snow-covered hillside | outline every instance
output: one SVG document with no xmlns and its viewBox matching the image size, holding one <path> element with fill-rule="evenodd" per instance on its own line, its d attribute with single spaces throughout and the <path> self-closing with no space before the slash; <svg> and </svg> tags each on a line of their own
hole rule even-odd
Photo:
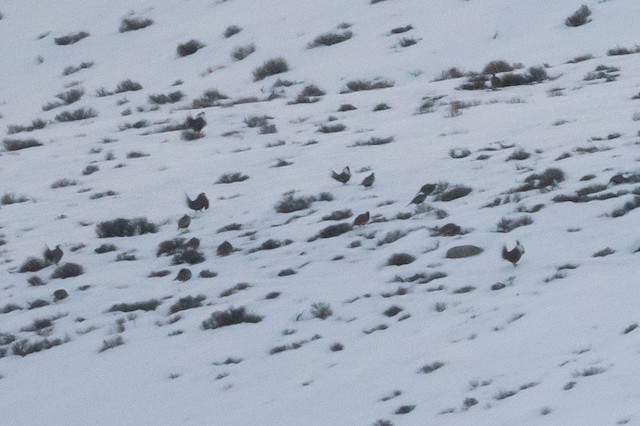
<svg viewBox="0 0 640 426">
<path fill-rule="evenodd" d="M 42 3 L 31 0 L 0 3 L 0 125 L 3 142 L 0 160 L 0 425 L 614 425 L 640 422 L 638 271 L 640 237 L 634 233 L 640 205 L 640 50 L 639 3 L 631 0 L 602 0 L 585 3 L 591 13 L 584 25 L 569 27 L 564 21 L 581 8 L 581 1 L 471 0 L 302 1 L 270 0 L 67 1 Z M 526 250 L 515 266 L 501 257 L 502 248 L 512 249 L 518 240 Z M 186 118 L 204 112 L 207 124 L 201 132 L 185 128 Z M 195 212 L 185 201 L 205 192 L 210 208 Z M 43 252 L 59 245 L 65 254 L 57 265 L 43 261 Z M 330 177 L 347 167 L 352 177 L 344 184 Z M 368 223 L 354 226 L 356 216 L 368 212 Z M 186 230 L 177 227 L 184 214 L 191 220 Z M 369 188 L 360 183 L 373 172 L 375 180 Z M 423 201 L 411 202 L 428 183 Z"/>
</svg>

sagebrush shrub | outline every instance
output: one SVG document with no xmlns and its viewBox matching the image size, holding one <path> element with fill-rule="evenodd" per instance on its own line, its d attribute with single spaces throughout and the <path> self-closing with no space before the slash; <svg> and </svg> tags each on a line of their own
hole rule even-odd
<svg viewBox="0 0 640 426">
<path fill-rule="evenodd" d="M 124 18 L 121 22 L 119 30 L 120 34 L 121 33 L 143 29 L 153 24 L 155 22 L 149 18 L 137 18 Z"/>
<path fill-rule="evenodd" d="M 27 139 L 15 139 L 5 138 L 3 141 L 4 146 L 6 151 L 16 151 L 33 147 L 42 146 L 43 143 L 33 138 Z"/>
<path fill-rule="evenodd" d="M 216 311 L 212 313 L 210 317 L 202 322 L 202 328 L 206 330 L 209 329 L 216 329 L 225 326 L 229 326 L 242 323 L 257 323 L 261 321 L 263 317 L 255 314 L 247 313 L 244 307 L 238 308 L 230 308 L 225 311 Z"/>
<path fill-rule="evenodd" d="M 187 42 L 182 44 L 179 44 L 177 48 L 177 54 L 181 57 L 189 56 L 195 53 L 202 48 L 206 46 L 199 41 L 194 39 L 192 39 Z"/>
<path fill-rule="evenodd" d="M 114 220 L 97 223 L 96 232 L 99 238 L 118 237 L 127 237 L 149 233 L 156 233 L 158 230 L 158 226 L 141 217 L 141 218 L 128 219 L 120 218 Z"/>
<path fill-rule="evenodd" d="M 56 279 L 59 278 L 64 279 L 78 276 L 84 273 L 84 269 L 81 265 L 74 263 L 67 262 L 57 267 L 54 271 L 51 276 L 52 279 Z"/>
<path fill-rule="evenodd" d="M 257 68 L 253 71 L 254 81 L 259 81 L 264 79 L 267 77 L 281 73 L 287 72 L 289 70 L 289 66 L 284 58 L 279 57 L 265 61 L 261 66 Z"/>
<path fill-rule="evenodd" d="M 81 31 L 76 33 L 72 33 L 68 35 L 54 38 L 54 43 L 57 45 L 70 45 L 75 43 L 89 36 L 90 34 L 84 31 Z"/>
<path fill-rule="evenodd" d="M 591 11 L 588 6 L 582 5 L 580 8 L 565 20 L 565 25 L 569 27 L 576 27 L 584 25 L 590 21 L 589 16 L 591 15 Z"/>
<path fill-rule="evenodd" d="M 149 311 L 153 311 L 162 303 L 156 299 L 150 299 L 150 300 L 138 302 L 130 303 L 122 303 L 113 305 L 109 308 L 108 312 L 132 312 L 138 310 Z"/>
</svg>

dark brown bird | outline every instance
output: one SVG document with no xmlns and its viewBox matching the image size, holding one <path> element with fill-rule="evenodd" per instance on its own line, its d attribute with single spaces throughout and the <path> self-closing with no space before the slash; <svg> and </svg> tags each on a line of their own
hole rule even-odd
<svg viewBox="0 0 640 426">
<path fill-rule="evenodd" d="M 366 188 L 372 187 L 371 186 L 373 185 L 375 178 L 374 173 L 372 173 L 366 177 L 360 184 Z"/>
<path fill-rule="evenodd" d="M 370 218 L 370 214 L 367 210 L 367 212 L 361 214 L 356 217 L 353 223 L 354 226 L 363 226 L 368 223 L 368 222 Z"/>
<path fill-rule="evenodd" d="M 195 200 L 191 200 L 186 193 L 187 204 L 189 208 L 197 212 L 198 211 L 205 210 L 209 208 L 209 201 L 205 193 L 201 192 Z"/>
<path fill-rule="evenodd" d="M 182 268 L 174 279 L 183 282 L 187 281 L 191 279 L 192 275 L 191 271 L 187 268 Z"/>
<path fill-rule="evenodd" d="M 349 167 L 350 166 L 346 166 L 340 174 L 339 172 L 339 174 L 332 170 L 331 175 L 332 178 L 344 184 L 345 184 L 349 181 L 351 177 L 351 173 Z"/>
<path fill-rule="evenodd" d="M 502 253 L 502 258 L 512 263 L 515 267 L 517 263 L 525 252 L 525 250 L 517 239 L 515 248 L 509 251 L 507 250 L 506 245 L 503 246 Z"/>
<path fill-rule="evenodd" d="M 186 247 L 191 249 L 196 250 L 198 249 L 200 245 L 200 241 L 198 238 L 194 237 L 190 238 L 185 244 Z"/>
<path fill-rule="evenodd" d="M 431 194 L 436 188 L 436 185 L 434 184 L 429 183 L 424 185 L 420 188 L 419 193 L 423 193 L 427 195 L 427 196 Z"/>
<path fill-rule="evenodd" d="M 186 119 L 184 124 L 185 128 L 190 129 L 199 134 L 207 124 L 206 120 L 204 118 L 204 112 L 200 112 L 202 113 L 197 114 L 196 118 L 194 118 L 189 115 Z"/>
<path fill-rule="evenodd" d="M 227 241 L 225 241 L 219 245 L 217 249 L 217 255 L 220 256 L 226 256 L 230 255 L 233 251 L 233 246 Z"/>
<path fill-rule="evenodd" d="M 64 254 L 62 250 L 58 244 L 55 249 L 51 250 L 47 245 L 44 254 L 44 260 L 50 264 L 56 264 L 57 266 Z"/>
<path fill-rule="evenodd" d="M 408 205 L 414 204 L 416 205 L 420 204 L 424 202 L 428 194 L 424 192 L 419 192 L 411 201 Z"/>
<path fill-rule="evenodd" d="M 185 229 L 189 227 L 191 220 L 190 216 L 186 214 L 180 218 L 178 222 L 178 229 Z"/>
</svg>

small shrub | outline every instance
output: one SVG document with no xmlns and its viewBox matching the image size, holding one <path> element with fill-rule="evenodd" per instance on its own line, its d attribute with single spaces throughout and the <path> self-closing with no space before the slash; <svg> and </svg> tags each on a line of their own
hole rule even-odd
<svg viewBox="0 0 640 426">
<path fill-rule="evenodd" d="M 43 144 L 37 140 L 32 138 L 28 139 L 14 139 L 4 138 L 3 143 L 6 151 L 16 151 L 33 147 L 42 146 Z"/>
<path fill-rule="evenodd" d="M 245 180 L 249 179 L 249 176 L 245 175 L 240 172 L 235 172 L 233 173 L 226 173 L 220 176 L 216 182 L 216 184 L 228 184 L 236 182 L 241 182 Z"/>
<path fill-rule="evenodd" d="M 61 188 L 69 186 L 73 186 L 77 185 L 77 181 L 64 178 L 55 181 L 49 186 L 53 189 Z"/>
<path fill-rule="evenodd" d="M 77 121 L 97 117 L 98 113 L 93 109 L 88 107 L 84 107 L 78 109 L 74 111 L 65 111 L 55 116 L 55 120 L 59 122 L 66 122 Z"/>
<path fill-rule="evenodd" d="M 193 39 L 185 43 L 178 45 L 177 50 L 177 54 L 181 57 L 189 56 L 195 53 L 202 48 L 206 46 L 197 40 Z"/>
<path fill-rule="evenodd" d="M 254 52 L 255 52 L 256 48 L 254 44 L 248 44 L 250 45 L 240 46 L 236 47 L 232 50 L 231 55 L 232 58 L 238 61 L 241 61 Z"/>
<path fill-rule="evenodd" d="M 600 250 L 592 255 L 592 257 L 604 257 L 612 254 L 615 253 L 615 250 L 611 249 L 610 247 L 606 247 L 605 249 Z"/>
<path fill-rule="evenodd" d="M 311 310 L 311 314 L 316 318 L 323 320 L 334 314 L 329 304 L 324 303 L 320 303 L 316 303 L 312 304 Z"/>
<path fill-rule="evenodd" d="M 32 272 L 36 272 L 48 266 L 48 264 L 45 260 L 38 258 L 33 257 L 29 257 L 20 267 L 18 270 L 19 273 Z"/>
<path fill-rule="evenodd" d="M 27 356 L 27 355 L 49 349 L 53 347 L 58 346 L 66 342 L 61 339 L 49 339 L 45 338 L 45 339 L 38 341 L 30 341 L 25 339 L 15 342 L 12 346 L 12 350 L 13 354 L 23 357 Z"/>
<path fill-rule="evenodd" d="M 57 45 L 70 45 L 75 43 L 89 36 L 90 34 L 84 31 L 79 32 L 70 34 L 65 36 L 54 38 L 54 43 Z"/>
<path fill-rule="evenodd" d="M 287 72 L 290 68 L 284 58 L 280 57 L 265 61 L 261 66 L 257 68 L 253 71 L 254 81 L 259 81 L 264 79 L 267 77 L 281 73 Z"/>
<path fill-rule="evenodd" d="M 225 311 L 216 311 L 212 313 L 210 317 L 202 322 L 202 328 L 206 330 L 209 329 L 216 329 L 225 326 L 229 326 L 242 323 L 257 323 L 261 321 L 263 317 L 255 314 L 247 313 L 244 307 L 238 308 L 230 308 Z"/>
<path fill-rule="evenodd" d="M 313 48 L 321 46 L 329 46 L 343 42 L 350 39 L 354 34 L 350 31 L 345 31 L 341 33 L 327 33 L 317 36 L 313 41 L 308 44 L 308 48 Z"/>
<path fill-rule="evenodd" d="M 170 314 L 174 314 L 179 311 L 201 307 L 203 306 L 202 302 L 207 298 L 203 295 L 199 295 L 195 297 L 189 296 L 181 298 L 174 304 L 170 307 L 169 312 Z"/>
<path fill-rule="evenodd" d="M 28 303 L 28 309 L 30 310 L 35 309 L 46 306 L 50 305 L 50 302 L 46 300 L 42 299 L 37 299 L 33 301 Z"/>
<path fill-rule="evenodd" d="M 346 83 L 346 89 L 340 92 L 343 93 L 348 93 L 360 91 L 376 90 L 386 88 L 392 87 L 396 84 L 391 80 L 380 80 L 376 81 L 358 80 L 353 80 Z"/>
<path fill-rule="evenodd" d="M 242 29 L 242 28 L 236 25 L 231 25 L 227 27 L 223 33 L 223 35 L 225 38 L 229 38 L 236 34 L 238 34 Z"/>
<path fill-rule="evenodd" d="M 115 94 L 120 93 L 131 91 L 137 91 L 142 89 L 143 88 L 141 84 L 132 80 L 128 79 L 128 80 L 121 81 L 117 86 L 115 90 Z"/>
<path fill-rule="evenodd" d="M 400 266 L 404 265 L 409 264 L 415 261 L 416 259 L 415 257 L 406 253 L 394 253 L 387 261 L 387 265 L 390 266 Z"/>
<path fill-rule="evenodd" d="M 358 141 L 351 145 L 352 147 L 369 146 L 385 145 L 394 141 L 394 136 L 382 138 L 378 137 L 371 137 L 370 139 L 362 141 Z"/>
<path fill-rule="evenodd" d="M 98 238 L 121 237 L 129 237 L 137 235 L 142 235 L 148 233 L 156 233 L 158 229 L 157 225 L 148 222 L 146 218 L 127 219 L 119 218 L 111 221 L 100 222 L 96 227 L 96 231 Z"/>
<path fill-rule="evenodd" d="M 328 133 L 335 133 L 340 132 L 346 129 L 346 125 L 339 123 L 335 123 L 337 124 L 329 125 L 323 125 L 319 127 L 318 132 L 327 134 Z"/>
<path fill-rule="evenodd" d="M 565 20 L 565 25 L 569 27 L 576 27 L 584 25 L 590 21 L 589 16 L 591 15 L 591 11 L 588 6 L 582 5 L 580 8 Z"/>
<path fill-rule="evenodd" d="M 315 238 L 320 238 L 324 239 L 336 237 L 345 233 L 352 229 L 351 223 L 340 223 L 335 225 L 331 225 L 323 229 L 319 232 Z"/>
<path fill-rule="evenodd" d="M 522 226 L 526 226 L 532 224 L 533 220 L 531 216 L 527 215 L 524 215 L 513 219 L 503 218 L 498 222 L 497 227 L 497 232 L 506 233 L 510 232 L 515 229 Z"/>
<path fill-rule="evenodd" d="M 99 348 L 98 352 L 100 353 L 124 344 L 125 343 L 123 337 L 120 335 L 117 336 L 103 341 L 103 344 L 101 348 Z"/>
<path fill-rule="evenodd" d="M 191 108 L 196 109 L 208 108 L 219 105 L 221 100 L 230 99 L 226 95 L 222 93 L 215 89 L 208 89 L 202 94 L 200 98 L 195 99 L 192 101 Z"/>
<path fill-rule="evenodd" d="M 425 365 L 421 367 L 419 371 L 420 373 L 429 374 L 439 369 L 445 365 L 445 364 L 439 361 L 437 361 L 430 364 Z"/>
<path fill-rule="evenodd" d="M 121 22 L 119 30 L 120 34 L 121 33 L 143 29 L 153 24 L 155 22 L 151 19 L 147 18 L 124 18 Z"/>
<path fill-rule="evenodd" d="M 132 303 L 125 303 L 115 304 L 111 306 L 107 312 L 132 312 L 137 310 L 150 311 L 154 311 L 162 303 L 156 299 L 150 299 L 150 300 Z"/>
<path fill-rule="evenodd" d="M 335 211 L 328 215 L 323 216 L 322 219 L 324 221 L 337 221 L 346 219 L 350 217 L 352 217 L 353 213 L 350 209 L 346 209 L 344 210 L 339 210 Z"/>
<path fill-rule="evenodd" d="M 81 265 L 74 263 L 67 262 L 62 265 L 57 267 L 54 271 L 51 276 L 52 279 L 58 279 L 56 278 L 64 279 L 78 276 L 84 273 L 84 269 Z"/>
<path fill-rule="evenodd" d="M 178 102 L 185 96 L 183 92 L 178 90 L 178 91 L 171 92 L 167 94 L 149 95 L 149 103 L 159 105 L 170 104 Z"/>
</svg>

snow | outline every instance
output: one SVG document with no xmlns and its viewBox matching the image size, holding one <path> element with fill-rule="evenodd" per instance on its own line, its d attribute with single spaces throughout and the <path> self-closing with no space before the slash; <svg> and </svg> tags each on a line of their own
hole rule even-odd
<svg viewBox="0 0 640 426">
<path fill-rule="evenodd" d="M 635 423 L 639 419 L 638 310 L 636 208 L 617 218 L 611 213 L 639 195 L 637 183 L 610 184 L 616 173 L 638 173 L 638 129 L 639 55 L 606 56 L 607 49 L 637 45 L 637 2 L 626 0 L 591 2 L 592 22 L 573 29 L 563 23 L 583 2 L 477 1 L 305 1 L 266 0 L 114 1 L 99 5 L 70 0 L 46 4 L 34 1 L 6 2 L 1 6 L 0 117 L 4 139 L 38 139 L 44 146 L 0 153 L 1 194 L 23 195 L 28 202 L 0 205 L 0 310 L 13 303 L 22 309 L 0 314 L 0 423 L 10 425 L 322 425 L 372 425 L 380 418 L 398 425 L 595 425 Z M 434 81 L 448 68 L 479 72 L 489 61 L 500 59 L 528 67 L 545 65 L 550 79 L 531 85 L 472 91 L 457 90 L 466 78 Z M 82 264 L 85 274 L 67 279 L 50 279 L 55 265 L 34 273 L 17 272 L 27 257 L 40 257 L 45 246 L 64 248 L 63 262 Z M 199 237 L 205 262 L 195 265 L 172 265 L 171 256 L 155 256 L 160 242 L 178 238 Z M 158 232 L 131 237 L 97 238 L 98 223 L 119 218 L 143 217 L 158 225 Z M 372 221 L 334 238 L 313 238 L 324 228 L 337 223 L 321 217 L 348 208 L 355 216 L 369 210 Z M 423 206 L 407 205 L 425 182 L 469 186 L 471 194 L 448 203 L 429 196 Z M 206 330 L 201 325 L 213 312 L 242 307 L 263 320 Z M 178 131 L 157 132 L 202 110 L 208 122 L 202 138 L 185 142 Z M 273 207 L 291 190 L 296 197 L 331 193 L 333 201 L 316 201 L 307 209 L 283 215 Z M 21 357 L 1 338 L 7 334 L 21 340 L 63 339 L 64 344 Z M 567 179 L 543 190 L 516 192 L 530 174 L 561 168 Z M 256 82 L 251 73 L 266 60 L 283 56 L 291 70 Z M 317 35 L 339 31 L 344 22 L 354 37 L 337 45 L 307 48 Z M 348 80 L 393 80 L 391 88 L 342 94 Z M 620 195 L 581 203 L 553 201 L 595 184 L 606 188 L 590 195 Z M 219 106 L 189 111 L 191 102 L 212 88 L 230 97 Z M 78 102 L 45 111 L 40 108 L 74 86 L 86 91 Z M 99 113 L 95 118 L 59 124 L 56 114 L 89 106 Z M 108 312 L 114 304 L 150 301 L 162 301 L 155 311 Z M 151 17 L 155 24 L 137 31 L 118 32 L 122 17 Z M 500 258 L 502 246 L 513 247 L 518 239 L 527 250 L 516 267 Z M 97 89 L 111 90 L 126 78 L 140 83 L 144 89 L 99 98 Z M 448 248 L 470 244 L 485 249 L 478 257 L 446 259 Z M 170 307 L 182 297 L 205 295 L 204 306 L 169 314 Z M 314 103 L 290 104 L 308 83 L 327 92 Z M 264 135 L 244 123 L 251 116 L 268 116 L 278 132 Z M 197 213 L 187 210 L 183 195 L 207 194 L 211 208 Z M 185 98 L 153 109 L 147 97 L 181 90 Z M 615 81 L 584 79 L 600 65 L 619 68 Z M 176 47 L 194 38 L 207 46 L 192 55 L 178 58 Z M 56 46 L 53 38 L 84 30 L 91 36 L 69 46 Z M 532 224 L 497 233 L 500 220 L 531 216 Z M 432 229 L 449 223 L 461 225 L 464 235 L 432 237 Z M 9 126 L 30 124 L 36 117 L 46 121 L 46 128 L 9 135 Z M 349 165 L 353 176 L 346 186 L 331 179 L 329 172 Z M 232 49 L 254 43 L 257 50 L 240 62 L 230 58 Z M 417 259 L 403 267 L 386 265 L 394 253 L 408 253 Z M 237 171 L 250 177 L 242 182 L 215 184 L 221 175 Z M 25 330 L 37 319 L 53 318 L 54 326 L 38 333 Z M 329 304 L 333 314 L 322 321 L 312 314 L 316 304 Z M 237 250 L 227 257 L 216 256 L 217 246 L 227 239 Z M 269 239 L 292 242 L 271 250 L 254 250 Z M 95 65 L 64 77 L 63 68 L 93 61 Z M 378 146 L 352 146 L 358 142 L 389 137 L 394 141 Z M 445 276 L 420 285 L 409 277 L 437 273 Z M 186 233 L 177 229 L 177 220 L 186 213 L 193 219 Z M 345 124 L 344 132 L 320 133 L 320 125 Z M 173 279 L 183 266 L 194 273 L 184 284 Z M 418 113 L 426 99 L 440 97 L 430 113 Z M 370 190 L 357 184 L 373 171 L 377 179 Z M 507 159 L 518 148 L 530 154 L 524 161 Z M 77 184 L 53 189 L 50 184 L 65 177 Z M 407 234 L 393 242 L 380 244 L 394 230 Z M 118 250 L 98 255 L 95 248 L 113 243 Z M 243 29 L 228 39 L 222 34 L 230 24 Z M 26 309 L 37 298 L 52 302 L 46 307 Z M 70 297 L 54 303 L 56 289 L 66 289 Z M 26 281 L 36 274 L 47 284 L 33 287 Z M 403 36 L 417 40 L 415 46 L 398 47 Z M 243 225 L 241 230 L 217 232 L 232 222 Z M 238 283 L 250 284 L 246 289 L 222 296 Z M 443 366 L 427 374 L 421 369 L 438 361 Z M 101 350 L 119 335 L 125 344 Z M 454 100 L 470 105 L 452 115 Z M 403 309 L 394 317 L 383 314 L 392 305 Z M 568 61 L 587 53 L 595 57 L 575 64 Z M 118 130 L 144 119 L 150 126 Z M 409 25 L 414 29 L 392 36 L 390 30 Z M 136 256 L 134 261 L 115 261 L 123 252 Z M 166 277 L 149 278 L 150 272 L 169 269 Z M 471 152 L 465 158 L 452 158 L 451 150 Z M 292 81 L 291 87 L 273 87 L 278 79 Z M 354 104 L 358 109 L 339 113 L 342 104 Z M 89 164 L 100 168 L 94 174 L 81 173 Z M 402 406 L 416 406 L 408 414 L 395 413 Z M 261 102 L 233 103 L 251 96 Z M 608 246 L 614 254 L 594 257 Z M 149 156 L 127 158 L 134 150 Z M 198 277 L 207 268 L 217 276 Z M 373 112 L 381 102 L 392 108 Z M 110 190 L 117 195 L 90 198 Z M 429 208 L 445 210 L 443 219 Z M 274 168 L 280 159 L 293 164 Z M 289 267 L 296 274 L 280 276 Z"/>
</svg>

